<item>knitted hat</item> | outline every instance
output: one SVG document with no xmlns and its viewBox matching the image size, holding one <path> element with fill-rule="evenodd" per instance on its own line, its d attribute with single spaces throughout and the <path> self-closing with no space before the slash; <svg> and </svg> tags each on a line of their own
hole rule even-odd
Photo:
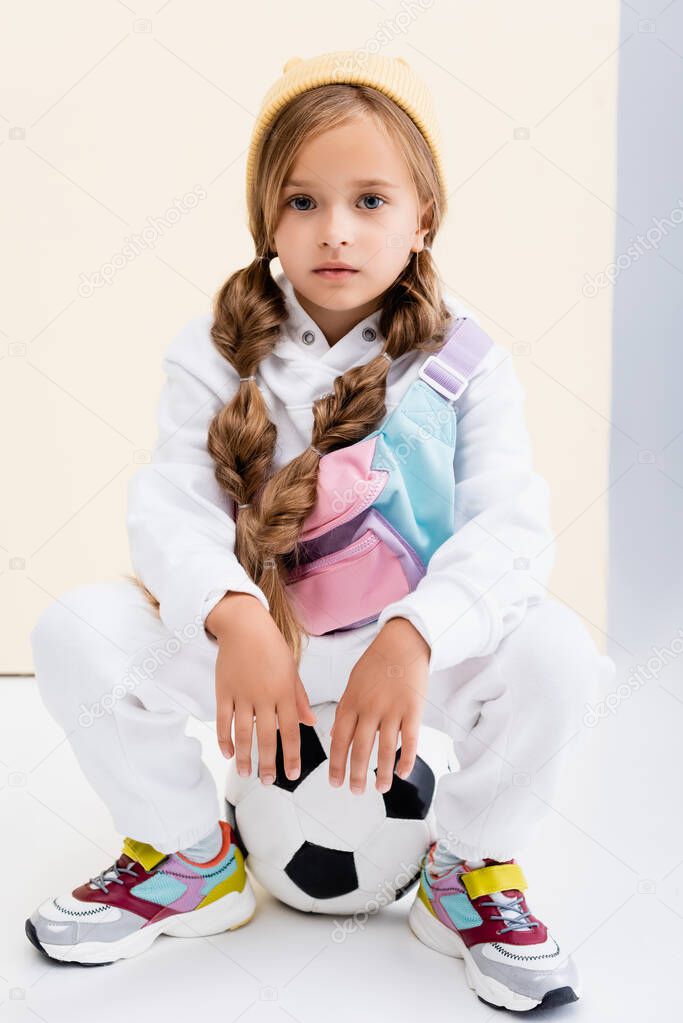
<svg viewBox="0 0 683 1023">
<path fill-rule="evenodd" d="M 392 99 L 409 115 L 428 143 L 445 193 L 446 181 L 441 156 L 441 139 L 432 97 L 426 85 L 403 58 L 361 53 L 357 51 L 335 51 L 305 60 L 299 57 L 290 58 L 283 66 L 283 74 L 271 87 L 266 94 L 254 126 L 247 159 L 247 191 L 251 189 L 256 151 L 260 142 L 281 110 L 297 95 L 325 84 L 346 83 L 370 86 Z"/>
</svg>

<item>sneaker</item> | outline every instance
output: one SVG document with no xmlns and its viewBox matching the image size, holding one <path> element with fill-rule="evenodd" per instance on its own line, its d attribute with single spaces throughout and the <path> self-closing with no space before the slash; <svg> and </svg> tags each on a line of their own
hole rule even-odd
<svg viewBox="0 0 683 1023">
<path fill-rule="evenodd" d="M 235 843 L 230 824 L 220 819 L 224 842 L 217 856 L 205 863 L 192 862 L 179 852 L 165 854 L 144 843 L 125 837 L 122 853 L 116 863 L 67 895 L 46 900 L 27 919 L 25 929 L 30 942 L 50 959 L 82 966 L 108 965 L 119 959 L 134 957 L 149 948 L 157 936 L 162 933 L 180 937 L 204 936 L 238 928 L 251 920 L 255 911 L 255 898 L 246 874 L 242 852 Z"/>
<path fill-rule="evenodd" d="M 528 887 L 523 872 L 514 859 L 503 862 L 485 858 L 485 867 L 471 868 L 461 862 L 433 877 L 428 870 L 428 864 L 434 861 L 435 842 L 422 860 L 418 891 L 409 915 L 409 924 L 415 935 L 427 945 L 445 954 L 464 959 L 467 982 L 481 1000 L 490 1006 L 525 1012 L 541 1004 L 544 1008 L 576 1001 L 579 996 L 578 972 L 570 956 L 563 954 L 544 924 L 528 910 L 523 891 Z"/>
</svg>

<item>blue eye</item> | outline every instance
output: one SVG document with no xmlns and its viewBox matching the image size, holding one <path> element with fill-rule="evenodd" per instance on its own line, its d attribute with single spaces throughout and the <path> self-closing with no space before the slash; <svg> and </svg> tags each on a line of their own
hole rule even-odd
<svg viewBox="0 0 683 1023">
<path fill-rule="evenodd" d="M 286 203 L 286 205 L 299 212 L 309 212 L 309 209 L 303 209 L 290 205 L 298 201 L 311 202 L 310 197 L 303 195 L 291 197 Z M 380 206 L 377 206 L 365 207 L 369 210 L 375 210 L 381 208 L 381 206 L 385 204 L 385 200 L 380 196 L 373 193 L 364 195 L 361 199 L 378 199 L 381 205 Z"/>
<path fill-rule="evenodd" d="M 309 197 L 303 196 L 296 196 L 287 201 L 286 205 L 290 206 L 291 203 L 301 200 L 310 201 Z M 307 212 L 307 210 L 298 210 L 302 212 Z"/>
<path fill-rule="evenodd" d="M 370 194 L 365 196 L 361 198 L 366 198 L 379 199 L 380 203 L 383 205 L 386 201 L 379 196 L 375 194 Z M 379 206 L 370 207 L 373 209 L 377 209 L 382 207 Z"/>
</svg>

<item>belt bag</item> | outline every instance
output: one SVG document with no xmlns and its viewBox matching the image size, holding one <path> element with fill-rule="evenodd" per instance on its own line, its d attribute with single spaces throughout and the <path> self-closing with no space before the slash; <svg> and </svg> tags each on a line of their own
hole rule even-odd
<svg viewBox="0 0 683 1023">
<path fill-rule="evenodd" d="M 377 620 L 384 607 L 413 591 L 426 572 L 431 555 L 454 532 L 454 463 L 457 411 L 452 403 L 463 394 L 473 374 L 494 343 L 470 318 L 457 318 L 440 352 L 428 357 L 397 407 L 379 428 L 360 441 L 327 453 L 320 458 L 317 500 L 303 524 L 299 545 L 299 563 L 289 570 L 286 579 L 287 592 L 307 632 L 313 636 L 356 628 Z"/>
</svg>

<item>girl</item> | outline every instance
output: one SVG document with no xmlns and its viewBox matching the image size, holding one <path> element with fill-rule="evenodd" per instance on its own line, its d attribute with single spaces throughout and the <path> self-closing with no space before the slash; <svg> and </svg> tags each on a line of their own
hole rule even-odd
<svg viewBox="0 0 683 1023">
<path fill-rule="evenodd" d="M 65 729 L 80 764 L 126 838 L 117 863 L 67 894 L 44 902 L 27 920 L 27 936 L 44 954 L 66 963 L 100 964 L 139 954 L 160 934 L 211 934 L 247 923 L 254 911 L 254 897 L 229 823 L 218 818 L 217 791 L 196 739 L 184 735 L 188 714 L 216 723 L 220 748 L 248 776 L 257 763 L 260 781 L 271 785 L 276 774 L 276 729 L 280 731 L 286 778 L 300 776 L 299 723 L 314 724 L 313 704 L 338 700 L 329 764 L 330 784 L 349 786 L 363 792 L 374 742 L 378 742 L 376 788 L 385 793 L 394 773 L 411 773 L 421 721 L 451 734 L 461 769 L 440 779 L 434 800 L 439 837 L 425 856 L 409 926 L 430 947 L 464 959 L 469 985 L 489 1004 L 520 1010 L 577 999 L 577 967 L 526 904 L 524 874 L 514 857 L 536 832 L 600 675 L 615 665 L 597 652 L 579 617 L 545 593 L 554 558 L 547 484 L 533 469 L 521 389 L 509 358 L 452 295 L 443 295 L 430 250 L 445 212 L 447 195 L 432 99 L 404 60 L 339 52 L 290 62 L 265 98 L 253 132 L 247 166 L 247 201 L 255 258 L 223 284 L 212 313 L 191 320 L 166 351 L 154 457 L 130 479 L 127 521 L 135 578 L 78 587 L 47 607 L 31 634 L 38 684 L 47 708 Z M 332 537 L 334 572 L 305 571 Z M 388 529 L 395 508 L 380 502 L 385 492 L 402 508 L 400 529 Z M 362 528 L 350 541 L 341 524 Z M 273 276 L 270 263 L 277 254 L 283 271 Z M 333 494 L 334 477 L 347 484 Z"/>
</svg>

